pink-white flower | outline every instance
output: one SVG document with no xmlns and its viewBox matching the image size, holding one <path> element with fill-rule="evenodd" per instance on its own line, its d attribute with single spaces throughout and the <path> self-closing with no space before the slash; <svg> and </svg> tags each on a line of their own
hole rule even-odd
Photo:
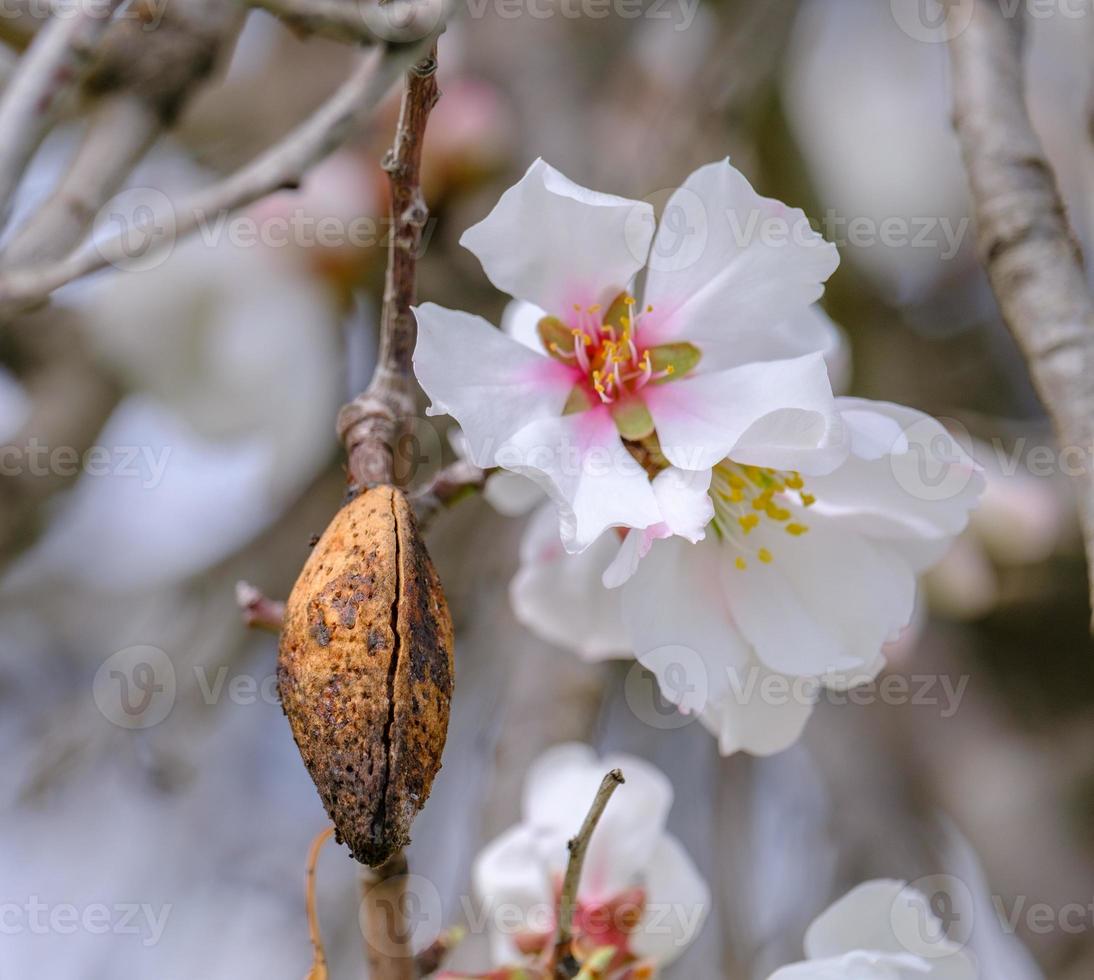
<svg viewBox="0 0 1094 980">
<path fill-rule="evenodd" d="M 768 980 L 978 980 L 979 974 L 974 960 L 960 945 L 947 938 L 944 926 L 923 894 L 900 881 L 878 880 L 858 886 L 814 921 L 805 937 L 806 961 L 778 969 Z"/>
<path fill-rule="evenodd" d="M 939 423 L 917 411 L 885 403 L 843 397 L 837 402 L 851 441 L 851 454 L 833 473 L 807 479 L 796 473 L 742 466 L 728 459 L 716 465 L 711 490 L 714 531 L 695 544 L 678 537 L 653 541 L 647 532 L 631 530 L 622 546 L 612 531 L 579 556 L 565 556 L 550 535 L 550 516 L 538 511 L 529 525 L 511 595 L 517 616 L 534 631 L 591 659 L 632 654 L 656 675 L 664 697 L 698 718 L 718 737 L 721 751 L 767 754 L 783 750 L 798 739 L 824 688 L 842 689 L 872 680 L 884 664 L 883 648 L 900 634 L 913 615 L 917 574 L 937 560 L 964 526 L 984 484 L 978 467 Z M 599 588 L 597 575 L 622 589 Z"/>
<path fill-rule="evenodd" d="M 576 936 L 586 952 L 608 945 L 619 948 L 619 964 L 640 962 L 656 969 L 676 958 L 699 933 L 710 906 L 709 889 L 679 841 L 664 830 L 674 793 L 665 774 L 639 758 L 618 754 L 599 759 L 590 747 L 571 742 L 549 749 L 529 768 L 524 787 L 521 821 L 487 845 L 478 857 L 473 870 L 475 887 L 490 921 L 492 950 L 496 966 L 512 966 L 536 959 L 553 937 L 558 889 L 568 861 L 567 841 L 576 834 L 606 771 L 621 768 L 626 781 L 612 797 L 591 840 L 578 893 Z"/>
<path fill-rule="evenodd" d="M 488 217 L 465 233 L 461 242 L 478 256 L 490 281 L 522 302 L 509 314 L 510 330 L 501 333 L 481 318 L 427 304 L 415 310 L 420 330 L 414 367 L 436 413 L 453 414 L 466 434 L 471 458 L 482 467 L 498 466 L 531 477 L 558 506 L 563 542 L 570 552 L 585 549 L 607 528 L 621 525 L 700 540 L 713 515 L 707 492 L 712 466 L 728 455 L 745 464 L 782 467 L 792 458 L 803 473 L 828 473 L 847 452 L 823 358 L 817 351 L 799 357 L 779 328 L 808 312 L 839 260 L 835 250 L 809 229 L 804 214 L 758 195 L 727 161 L 701 167 L 673 194 L 657 227 L 651 205 L 586 190 L 538 159 L 518 184 L 506 192 Z M 644 280 L 639 302 L 634 282 L 640 273 Z"/>
</svg>

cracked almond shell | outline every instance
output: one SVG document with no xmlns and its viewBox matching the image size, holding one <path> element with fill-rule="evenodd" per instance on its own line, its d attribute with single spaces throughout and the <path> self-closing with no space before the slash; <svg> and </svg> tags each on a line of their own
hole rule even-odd
<svg viewBox="0 0 1094 980">
<path fill-rule="evenodd" d="M 347 844 L 358 861 L 375 867 L 408 843 L 411 823 L 429 795 L 446 739 L 453 682 L 453 632 L 446 600 L 404 494 L 394 487 L 382 486 L 362 492 L 338 512 L 316 545 L 288 598 L 279 649 L 278 680 L 282 704 L 305 764 L 336 829 L 338 840 Z"/>
</svg>

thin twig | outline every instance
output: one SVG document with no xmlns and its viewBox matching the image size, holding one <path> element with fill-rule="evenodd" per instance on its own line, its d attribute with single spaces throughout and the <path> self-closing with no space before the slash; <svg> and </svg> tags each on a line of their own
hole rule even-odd
<svg viewBox="0 0 1094 980">
<path fill-rule="evenodd" d="M 63 98 L 74 90 L 91 57 L 95 43 L 110 24 L 112 15 L 121 0 L 105 0 L 101 5 L 59 9 L 34 38 L 0 98 L 0 199 L 0 213 L 5 215 L 12 195 L 31 157 L 48 131 Z"/>
<path fill-rule="evenodd" d="M 426 527 L 439 511 L 454 504 L 469 494 L 483 487 L 486 476 L 485 471 L 466 460 L 457 460 L 438 471 L 430 481 L 410 495 L 410 500 L 420 527 Z"/>
<path fill-rule="evenodd" d="M 333 835 L 335 828 L 330 826 L 316 836 L 310 846 L 306 871 L 306 910 L 309 934 L 313 948 L 313 964 L 306 980 L 327 980 L 327 963 L 319 927 L 316 896 L 316 869 L 321 849 L 327 840 Z"/>
<path fill-rule="evenodd" d="M 1021 13 L 1008 16 L 998 0 L 977 0 L 968 26 L 950 41 L 956 125 L 970 181 L 978 229 L 979 247 L 1004 318 L 1023 351 L 1040 397 L 1052 418 L 1061 447 L 1080 447 L 1086 464 L 1075 478 L 1094 606 L 1094 461 L 1090 456 L 1094 441 L 1094 309 L 1084 276 L 1081 257 L 1052 172 L 1032 126 L 1025 102 L 1022 63 L 1024 25 Z"/>
<path fill-rule="evenodd" d="M 368 980 L 418 980 L 417 964 L 410 944 L 411 936 L 406 914 L 408 866 L 404 853 L 399 851 L 377 868 L 360 867 L 360 876 L 362 900 L 361 915 L 365 954 L 369 969 Z"/>
<path fill-rule="evenodd" d="M 412 360 L 417 328 L 411 309 L 415 300 L 417 263 L 428 212 L 420 188 L 420 162 L 428 117 L 439 96 L 436 78 L 436 46 L 427 57 L 408 71 L 394 144 L 383 162 L 390 178 L 392 235 L 390 241 L 376 370 L 368 388 L 340 411 L 337 424 L 339 436 L 346 448 L 350 481 L 359 488 L 392 482 L 397 479 L 393 449 L 401 422 L 413 413 L 415 405 Z"/>
<path fill-rule="evenodd" d="M 363 55 L 353 73 L 321 108 L 283 140 L 232 175 L 180 203 L 153 209 L 153 214 L 109 239 L 87 242 L 57 262 L 33 268 L 14 270 L 0 277 L 0 308 L 6 315 L 34 304 L 62 285 L 109 265 L 125 266 L 136 254 L 147 255 L 176 241 L 205 223 L 277 190 L 298 186 L 305 172 L 339 146 L 364 123 L 389 87 L 420 54 L 422 44 L 394 47 L 376 46 Z"/>
<path fill-rule="evenodd" d="M 237 604 L 240 608 L 245 626 L 264 630 L 275 633 L 279 633 L 283 625 L 286 603 L 270 599 L 255 586 L 243 580 L 236 582 L 235 596 Z"/>
<path fill-rule="evenodd" d="M 570 855 L 559 898 L 558 929 L 553 961 L 554 977 L 558 980 L 571 980 L 580 972 L 580 965 L 575 958 L 573 950 L 573 920 L 577 904 L 577 895 L 585 858 L 590 841 L 600 819 L 613 793 L 625 780 L 620 769 L 614 769 L 605 775 L 595 797 L 592 805 L 577 835 L 569 841 L 568 847 Z"/>
</svg>

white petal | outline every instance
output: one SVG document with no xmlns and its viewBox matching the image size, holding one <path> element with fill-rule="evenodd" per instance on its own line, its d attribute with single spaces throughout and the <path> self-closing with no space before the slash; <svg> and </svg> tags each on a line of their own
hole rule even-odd
<svg viewBox="0 0 1094 980">
<path fill-rule="evenodd" d="M 603 585 L 610 589 L 617 588 L 631 577 L 655 540 L 677 534 L 694 543 L 704 538 L 707 528 L 715 513 L 708 491 L 712 475 L 711 471 L 687 471 L 671 467 L 656 475 L 651 484 L 661 512 L 661 522 L 643 531 L 629 531 L 614 559 L 604 572 Z"/>
<path fill-rule="evenodd" d="M 547 314 L 544 310 L 534 304 L 520 300 L 512 300 L 506 307 L 502 314 L 501 328 L 504 333 L 520 343 L 541 354 L 546 354 L 538 329 L 538 323 Z"/>
<path fill-rule="evenodd" d="M 730 694 L 709 703 L 701 716 L 702 724 L 718 738 L 719 752 L 726 757 L 740 751 L 757 756 L 768 756 L 784 751 L 797 742 L 812 714 L 819 692 L 820 685 L 770 671 L 754 657 L 746 668 L 729 668 Z"/>
<path fill-rule="evenodd" d="M 604 589 L 600 579 L 616 553 L 616 537 L 609 531 L 580 554 L 570 554 L 562 547 L 554 506 L 548 505 L 539 509 L 530 520 L 521 545 L 521 566 L 510 586 L 511 604 L 517 619 L 533 633 L 550 642 L 573 650 L 586 659 L 595 660 L 629 656 L 629 645 L 623 630 L 620 594 Z"/>
<path fill-rule="evenodd" d="M 531 825 L 518 824 L 491 841 L 476 857 L 472 872 L 475 891 L 489 909 L 502 907 L 520 909 L 529 920 L 514 927 L 507 921 L 505 930 L 492 929 L 490 937 L 492 955 L 494 963 L 511 963 L 520 961 L 520 954 L 513 940 L 515 935 L 537 925 L 534 918 L 536 911 L 553 904 L 553 889 L 548 870 L 542 862 L 542 839 Z"/>
<path fill-rule="evenodd" d="M 683 537 L 693 543 L 703 539 L 706 529 L 714 515 L 713 503 L 708 493 L 712 476 L 711 470 L 687 471 L 672 466 L 657 475 L 652 482 L 652 488 L 660 508 L 663 522 L 671 534 Z"/>
<path fill-rule="evenodd" d="M 816 511 L 853 526 L 862 533 L 892 541 L 919 571 L 940 557 L 954 536 L 963 530 L 984 486 L 984 476 L 975 463 L 940 423 L 923 413 L 902 406 L 859 399 L 842 398 L 837 400 L 851 438 L 851 454 L 837 470 L 810 480 L 810 489 L 817 497 Z"/>
<path fill-rule="evenodd" d="M 904 955 L 899 956 L 880 954 L 867 951 L 857 951 L 844 956 L 798 963 L 777 970 L 768 980 L 927 980 L 933 975 L 929 964 L 920 958 Z"/>
<path fill-rule="evenodd" d="M 533 479 L 557 505 L 562 539 L 567 550 L 576 553 L 588 547 L 608 528 L 618 526 L 645 528 L 660 521 L 660 510 L 646 473 L 624 446 L 614 423 L 606 409 L 595 410 L 542 420 L 522 429 L 495 455 L 498 465 Z"/>
<path fill-rule="evenodd" d="M 559 417 L 573 386 L 573 374 L 565 366 L 537 354 L 501 333 L 481 318 L 428 303 L 414 310 L 418 325 L 418 339 L 414 357 L 415 375 L 433 402 L 428 414 L 450 414 L 459 422 L 467 438 L 467 453 L 473 462 L 482 467 L 493 466 L 497 450 L 520 429 L 541 419 Z"/>
<path fill-rule="evenodd" d="M 783 533 L 783 526 L 764 521 L 747 539 L 750 546 L 768 548 L 774 559 L 769 565 L 746 556 L 748 567 L 742 572 L 726 562 L 723 571 L 726 595 L 735 621 L 767 667 L 785 674 L 819 677 L 832 672 L 857 671 L 874 663 L 885 641 L 909 621 L 914 606 L 915 580 L 909 565 L 891 549 L 855 533 L 850 527 L 836 526 L 817 515 L 818 519 L 809 521 L 809 532 L 798 538 Z"/>
<path fill-rule="evenodd" d="M 698 375 L 647 387 L 643 396 L 655 423 L 662 450 L 672 465 L 690 470 L 706 470 L 730 454 L 736 461 L 755 465 L 797 469 L 807 473 L 831 471 L 846 455 L 844 432 L 821 355 L 813 354 L 790 360 L 749 364 L 723 371 Z"/>
<path fill-rule="evenodd" d="M 662 967 L 677 958 L 698 935 L 710 911 L 711 899 L 709 888 L 688 853 L 675 837 L 665 833 L 657 843 L 649 865 L 645 870 L 643 883 L 647 901 L 646 915 L 633 934 L 632 950 L 641 958 L 648 958 Z"/>
<path fill-rule="evenodd" d="M 648 330 L 657 343 L 679 338 L 700 346 L 708 366 L 723 367 L 741 363 L 734 350 L 739 343 L 762 343 L 762 337 L 783 320 L 804 310 L 822 296 L 823 284 L 839 264 L 837 249 L 810 230 L 804 212 L 758 195 L 728 160 L 707 165 L 694 172 L 668 202 L 651 249 L 645 301 L 654 307 Z"/>
<path fill-rule="evenodd" d="M 568 744 L 549 749 L 530 769 L 525 783 L 523 811 L 525 823 L 557 831 L 567 840 L 577 832 L 605 774 L 615 767 L 622 770 L 626 783 L 618 788 L 604 813 L 588 848 L 580 895 L 587 900 L 602 901 L 639 882 L 662 835 L 673 794 L 671 784 L 659 769 L 636 757 L 616 754 L 599 760 L 586 745 Z"/>
<path fill-rule="evenodd" d="M 628 286 L 638 271 L 644 266 L 653 234 L 653 209 L 649 204 L 591 191 L 576 184 L 538 158 L 518 183 L 504 193 L 490 215 L 464 233 L 459 242 L 478 257 L 488 278 L 496 287 L 518 299 L 527 300 L 556 315 L 564 317 L 574 304 L 608 303 Z"/>
<path fill-rule="evenodd" d="M 947 938 L 943 924 L 933 912 L 925 896 L 899 881 L 879 880 L 860 885 L 828 909 L 810 926 L 805 939 L 805 953 L 812 958 L 834 957 L 858 950 L 922 958 L 931 968 L 923 974 L 935 980 L 977 980 L 975 965 L 961 947 Z"/>
<path fill-rule="evenodd" d="M 513 517 L 525 515 L 544 500 L 543 492 L 538 485 L 524 476 L 499 470 L 493 473 L 487 478 L 483 492 L 485 498 L 497 512 L 505 516 Z"/>
</svg>

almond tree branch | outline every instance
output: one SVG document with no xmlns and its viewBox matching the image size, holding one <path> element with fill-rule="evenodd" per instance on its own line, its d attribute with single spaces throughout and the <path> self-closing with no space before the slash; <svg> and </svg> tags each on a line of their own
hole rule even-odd
<svg viewBox="0 0 1094 980">
<path fill-rule="evenodd" d="M 426 124 L 439 95 L 436 79 L 436 51 L 435 44 L 427 57 L 408 71 L 394 144 L 384 161 L 391 185 L 391 234 L 381 322 L 377 367 L 367 390 L 341 409 L 337 423 L 338 435 L 346 447 L 350 482 L 361 488 L 397 480 L 393 450 L 401 421 L 414 413 L 415 403 L 412 361 L 417 329 L 411 308 L 415 300 L 417 262 L 428 211 L 420 189 L 420 164 Z"/>
<path fill-rule="evenodd" d="M 997 0 L 977 0 L 969 26 L 949 42 L 953 81 L 956 126 L 972 191 L 980 251 L 1004 317 L 1023 351 L 1041 399 L 1052 418 L 1061 445 L 1080 447 L 1087 465 L 1075 479 L 1094 604 L 1094 430 L 1094 309 L 1084 276 L 1081 257 L 1051 169 L 1032 126 L 1025 102 L 1022 61 L 1024 26 L 1021 14 L 1009 17 Z"/>
<path fill-rule="evenodd" d="M 0 96 L 0 186 L 0 214 L 6 214 L 10 200 L 27 164 L 48 131 L 64 97 L 72 92 L 89 63 L 96 43 L 108 26 L 120 0 L 105 0 L 101 5 L 92 7 L 81 5 L 61 8 L 35 36 L 17 67 L 13 78 Z"/>
<path fill-rule="evenodd" d="M 572 980 L 580 971 L 580 965 L 575 958 L 573 950 L 573 919 L 577 904 L 577 894 L 585 858 L 591 838 L 608 803 L 617 788 L 625 782 L 622 772 L 618 769 L 613 769 L 604 777 L 591 807 L 577 835 L 567 843 L 570 855 L 559 899 L 558 930 L 553 959 L 553 975 L 556 980 Z"/>
<path fill-rule="evenodd" d="M 278 634 L 282 628 L 285 612 L 285 603 L 271 599 L 255 586 L 243 579 L 236 583 L 235 595 L 237 604 L 240 608 L 245 626 L 269 631 Z"/>
<path fill-rule="evenodd" d="M 401 43 L 415 42 L 432 35 L 439 29 L 445 12 L 443 0 L 388 0 L 384 3 L 348 2 L 341 0 L 251 0 L 252 4 L 273 14 L 295 29 L 342 41 L 357 42 L 383 41 Z"/>
<path fill-rule="evenodd" d="M 81 89 L 84 96 L 93 99 L 88 129 L 64 176 L 47 200 L 27 219 L 3 252 L 2 263 L 7 269 L 60 259 L 82 239 L 99 210 L 116 193 L 139 160 L 166 128 L 171 127 L 186 104 L 230 49 L 242 25 L 245 9 L 233 0 L 174 0 L 154 26 L 134 16 L 115 20 L 100 42 Z"/>
<path fill-rule="evenodd" d="M 105 240 L 85 242 L 58 262 L 0 274 L 0 311 L 8 315 L 35 304 L 60 286 L 109 265 L 123 265 L 137 254 L 146 254 L 170 244 L 220 215 L 280 189 L 298 186 L 306 170 L 338 147 L 367 120 L 377 103 L 395 81 L 418 56 L 428 41 L 409 45 L 377 45 L 364 54 L 354 72 L 318 111 L 280 142 L 230 176 L 179 203 L 157 209 L 148 220 L 123 229 L 117 236 Z"/>
<path fill-rule="evenodd" d="M 361 917 L 369 980 L 418 980 L 418 968 L 410 943 L 410 930 L 406 916 L 406 889 L 408 866 L 404 853 L 399 851 L 377 868 L 360 867 L 360 874 L 362 898 Z"/>
</svg>

